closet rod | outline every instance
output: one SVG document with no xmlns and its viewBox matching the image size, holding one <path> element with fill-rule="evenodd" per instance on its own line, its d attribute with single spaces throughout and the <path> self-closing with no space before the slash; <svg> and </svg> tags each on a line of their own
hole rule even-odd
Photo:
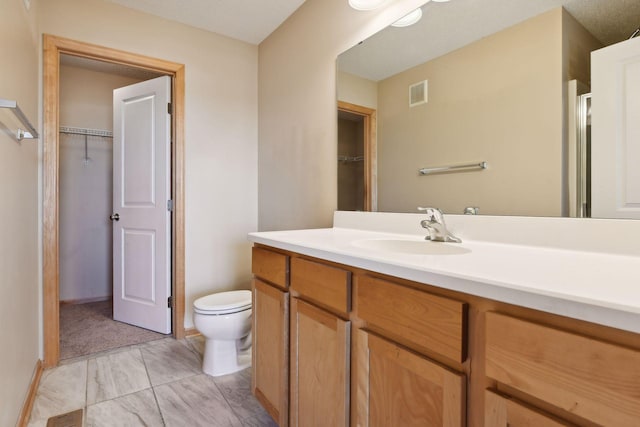
<svg viewBox="0 0 640 427">
<path fill-rule="evenodd" d="M 112 131 L 96 129 L 81 128 L 73 127 L 68 127 L 62 126 L 59 128 L 59 132 L 65 134 L 72 134 L 103 137 L 109 138 L 113 138 L 113 133 Z"/>
<path fill-rule="evenodd" d="M 338 156 L 338 161 L 347 162 L 359 162 L 364 161 L 364 156 Z"/>
</svg>

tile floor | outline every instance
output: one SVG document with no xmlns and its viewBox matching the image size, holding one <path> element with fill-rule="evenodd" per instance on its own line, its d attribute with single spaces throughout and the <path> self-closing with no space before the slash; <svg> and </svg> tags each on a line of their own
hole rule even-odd
<svg viewBox="0 0 640 427">
<path fill-rule="evenodd" d="M 178 341 L 168 338 L 65 361 L 59 366 L 43 373 L 32 411 L 29 427 L 45 427 L 49 417 L 72 411 L 80 408 L 84 409 L 84 427 L 148 426 L 216 426 L 229 427 L 277 426 L 252 395 L 250 391 L 250 368 L 235 374 L 213 378 L 201 372 L 203 342 L 200 336 Z"/>
</svg>

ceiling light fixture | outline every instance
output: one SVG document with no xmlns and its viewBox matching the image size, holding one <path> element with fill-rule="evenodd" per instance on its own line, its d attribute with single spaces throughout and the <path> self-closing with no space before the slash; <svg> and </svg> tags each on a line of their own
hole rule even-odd
<svg viewBox="0 0 640 427">
<path fill-rule="evenodd" d="M 353 9 L 365 11 L 375 9 L 383 5 L 387 0 L 349 0 L 348 3 Z"/>
<path fill-rule="evenodd" d="M 391 25 L 395 27 L 406 27 L 412 25 L 416 23 L 420 20 L 422 16 L 422 12 L 421 8 L 418 8 L 403 17 L 392 24 Z"/>
</svg>

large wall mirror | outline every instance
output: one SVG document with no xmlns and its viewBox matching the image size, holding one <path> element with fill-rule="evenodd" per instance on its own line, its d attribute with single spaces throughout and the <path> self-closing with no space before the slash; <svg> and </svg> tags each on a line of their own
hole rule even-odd
<svg viewBox="0 0 640 427">
<path fill-rule="evenodd" d="M 592 52 L 628 44 L 640 55 L 640 37 L 631 37 L 640 25 L 640 0 L 451 0 L 447 2 L 429 1 L 420 8 L 423 17 L 415 24 L 402 27 L 390 26 L 337 57 L 338 122 L 338 208 L 342 210 L 374 210 L 390 212 L 415 212 L 418 206 L 437 206 L 447 213 L 461 214 L 470 206 L 479 214 L 494 215 L 553 216 L 640 218 L 640 183 L 632 184 L 636 176 L 640 181 L 640 131 L 625 129 L 633 141 L 614 154 L 607 173 L 616 177 L 616 168 L 627 168 L 626 191 L 636 195 L 627 197 L 637 208 L 621 213 L 591 212 L 591 197 L 601 178 L 595 171 L 598 151 L 592 150 L 590 129 L 596 113 L 604 116 L 603 107 L 597 110 L 592 78 Z M 640 65 L 625 67 L 625 81 L 612 83 L 614 87 L 640 84 Z M 626 114 L 640 114 L 640 102 L 626 100 Z"/>
</svg>

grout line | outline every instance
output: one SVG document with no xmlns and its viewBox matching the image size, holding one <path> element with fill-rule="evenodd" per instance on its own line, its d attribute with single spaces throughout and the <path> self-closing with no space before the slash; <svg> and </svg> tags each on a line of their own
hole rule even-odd
<svg viewBox="0 0 640 427">
<path fill-rule="evenodd" d="M 89 359 L 85 359 L 86 367 L 86 371 L 85 392 L 85 399 L 83 409 L 83 425 L 87 425 L 88 400 L 88 394 L 89 372 L 88 366 L 89 362 Z"/>
<path fill-rule="evenodd" d="M 150 387 L 153 391 L 154 386 L 151 380 L 148 367 L 147 368 L 147 363 L 143 354 L 142 349 L 139 348 L 137 349 L 140 354 L 143 364 L 145 371 L 146 372 Z"/>
<path fill-rule="evenodd" d="M 203 356 L 198 350 L 188 337 L 186 337 L 184 338 L 188 348 L 197 356 L 201 363 L 203 362 Z"/>
<path fill-rule="evenodd" d="M 135 390 L 127 393 L 121 394 L 111 398 L 98 401 L 94 402 L 91 406 L 104 403 L 110 401 L 119 399 L 123 397 L 129 396 L 152 388 L 150 378 L 144 362 L 144 358 L 139 348 L 133 348 L 127 351 L 133 351 L 137 350 L 140 355 L 140 360 L 142 361 L 149 383 L 149 387 L 138 390 Z M 105 356 L 105 355 L 97 357 L 94 359 L 108 357 L 112 356 L 110 354 Z M 88 406 L 88 384 L 87 387 L 87 393 L 86 391 L 87 396 L 86 401 Z M 107 363 L 112 364 L 112 360 Z"/>
<path fill-rule="evenodd" d="M 165 425 L 166 427 L 166 421 L 163 412 L 160 407 L 154 387 L 151 387 L 151 389 L 157 409 L 162 421 L 164 427 Z"/>
<path fill-rule="evenodd" d="M 217 382 L 215 381 L 215 377 L 210 377 L 216 388 L 227 404 L 227 405 L 231 412 L 236 418 L 241 425 L 245 425 L 243 421 L 248 418 L 242 418 L 234 409 L 226 395 L 219 386 Z M 206 376 L 207 374 L 202 373 Z"/>
<path fill-rule="evenodd" d="M 152 382 L 151 379 L 145 358 L 141 348 L 136 349 L 140 352 L 141 357 L 150 386 L 154 400 L 162 421 L 164 427 L 165 425 L 166 427 L 166 421 L 162 410 L 160 407 L 156 393 L 155 388 L 155 387 Z"/>
</svg>

